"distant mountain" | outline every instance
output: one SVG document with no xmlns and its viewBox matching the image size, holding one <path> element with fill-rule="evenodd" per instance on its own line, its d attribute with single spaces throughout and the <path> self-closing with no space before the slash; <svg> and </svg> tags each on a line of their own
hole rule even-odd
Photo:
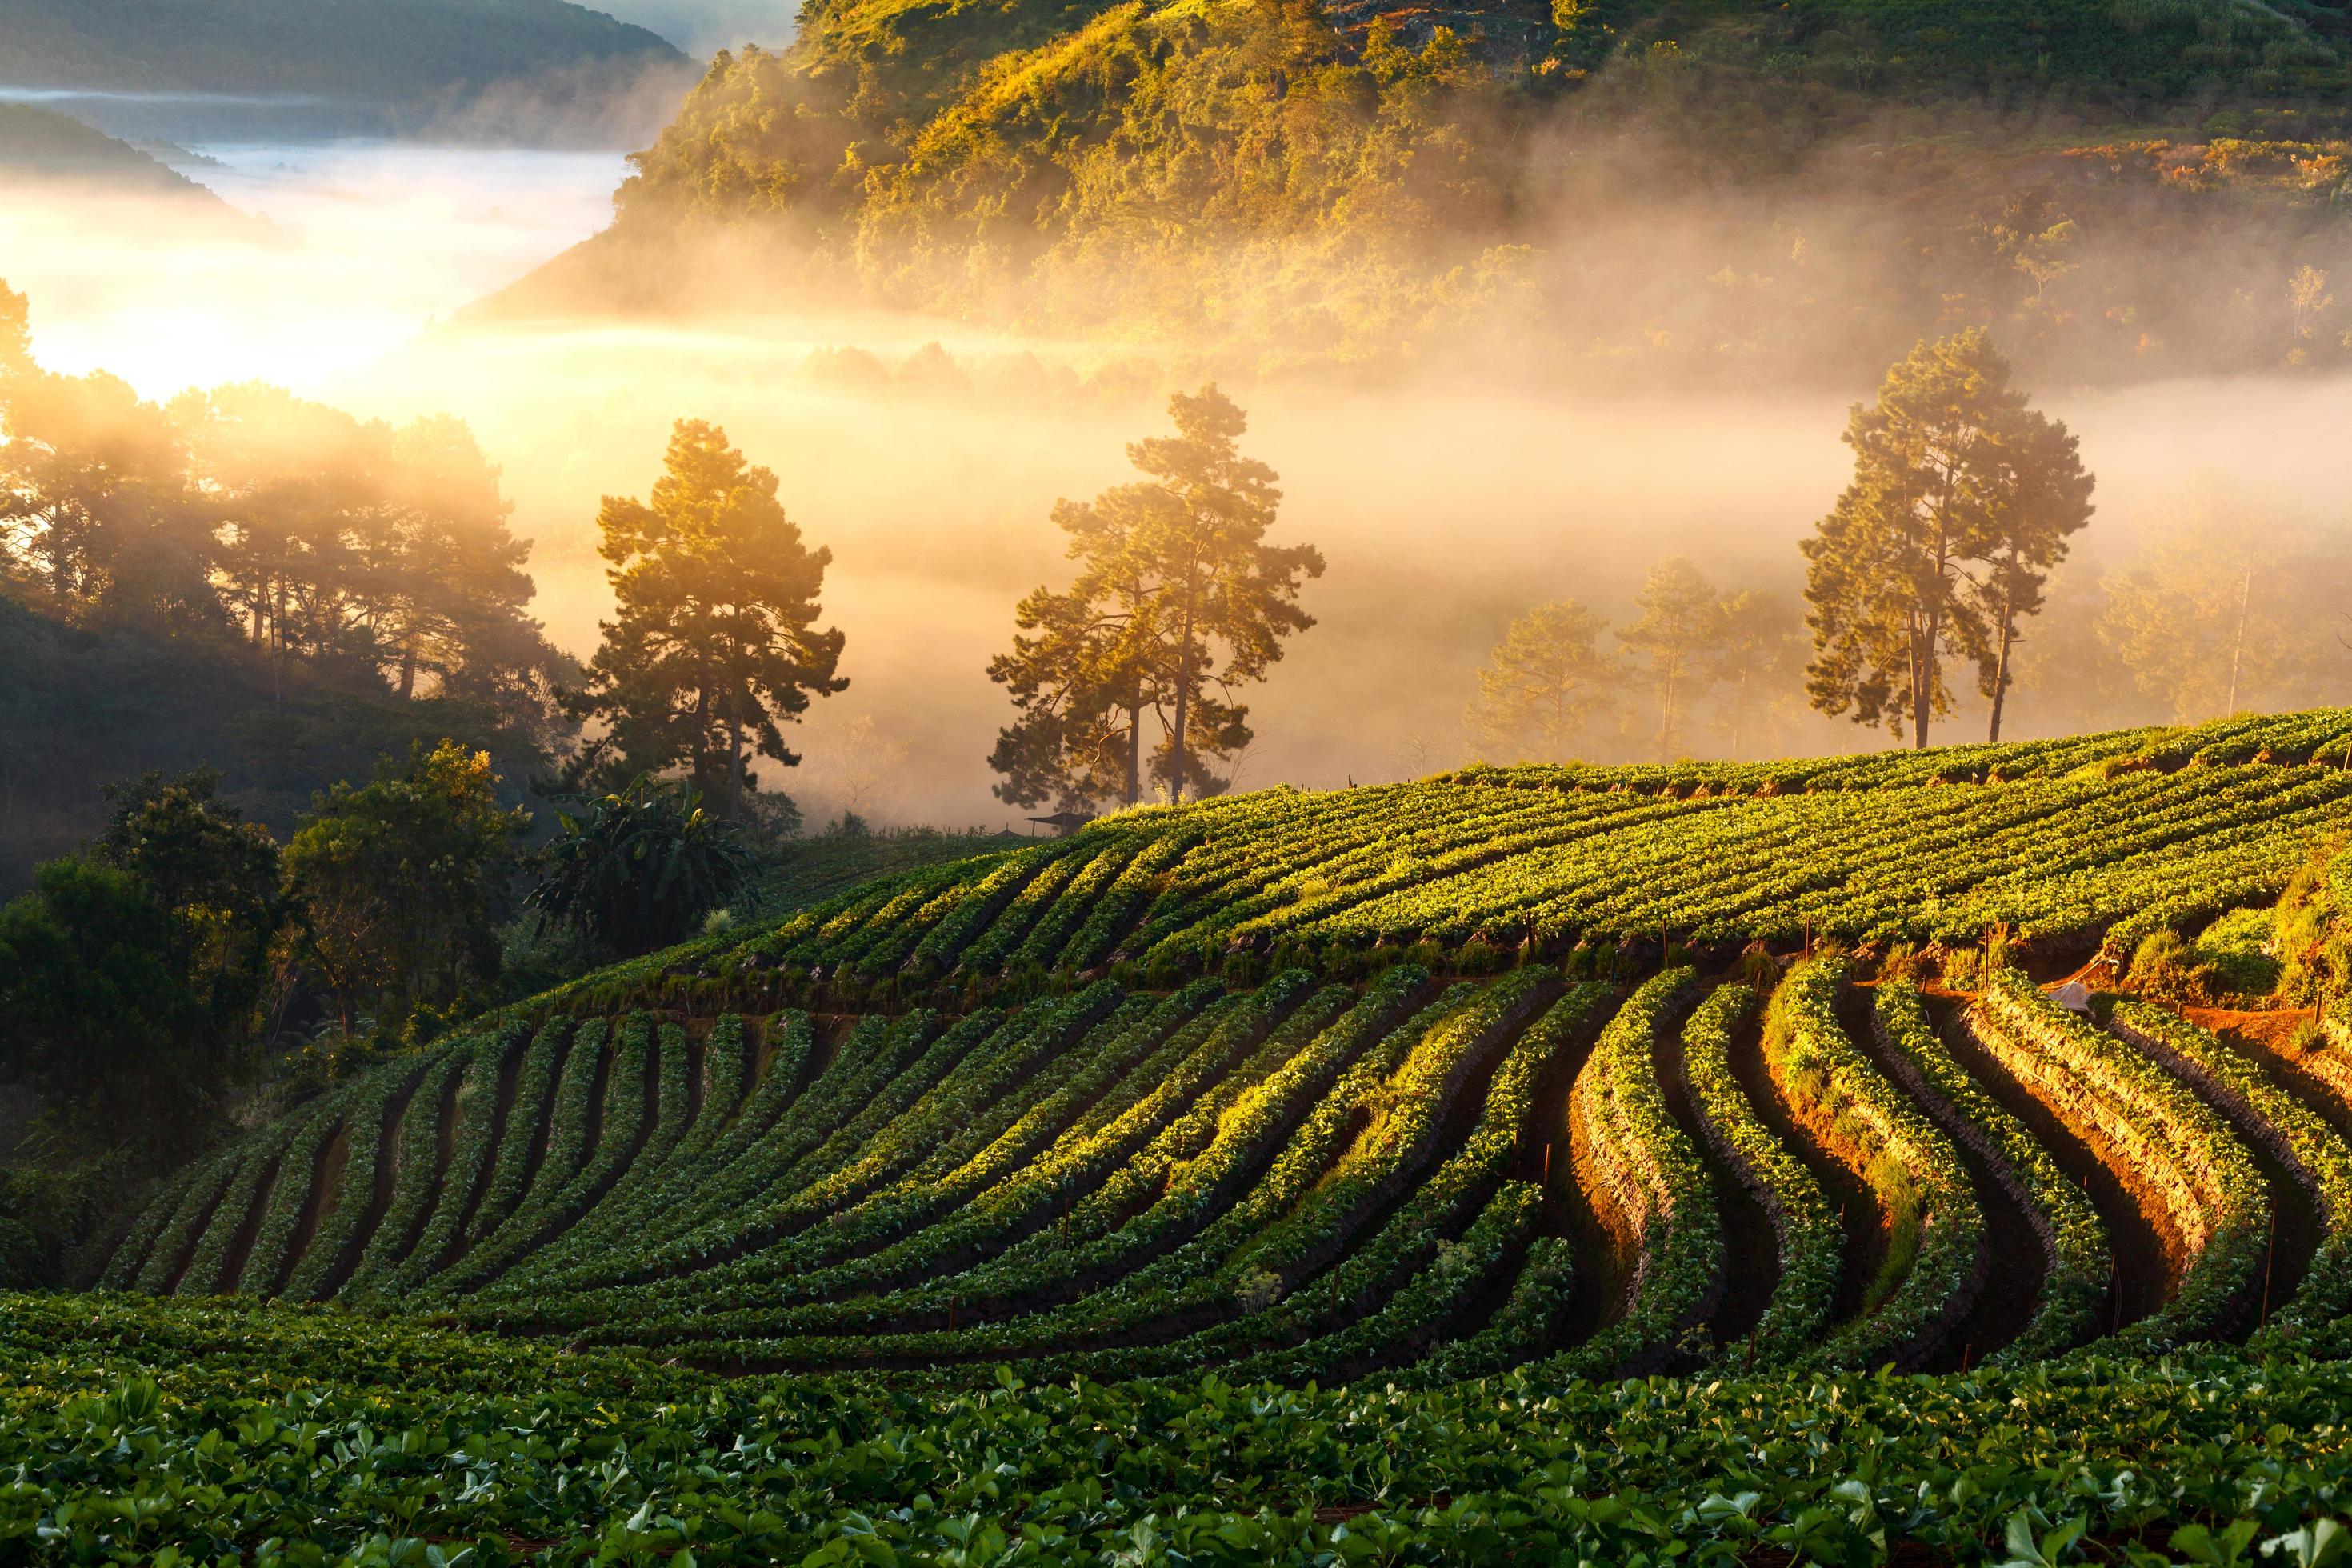
<svg viewBox="0 0 2352 1568">
<path fill-rule="evenodd" d="M 0 102 L 0 187 L 32 183 L 75 185 L 103 194 L 175 198 L 226 215 L 233 210 L 206 189 L 142 150 L 108 136 L 66 114 L 26 104 Z"/>
<path fill-rule="evenodd" d="M 678 63 L 680 53 L 657 35 L 564 0 L 0 0 L 0 80 L 24 86 L 236 94 L 310 93 L 362 99 L 410 100 L 589 63 Z"/>
<path fill-rule="evenodd" d="M 595 0 L 598 7 L 627 22 L 648 28 L 689 52 L 706 54 L 720 48 L 737 48 L 749 42 L 772 47 L 788 42 L 793 34 L 796 0 Z"/>
</svg>

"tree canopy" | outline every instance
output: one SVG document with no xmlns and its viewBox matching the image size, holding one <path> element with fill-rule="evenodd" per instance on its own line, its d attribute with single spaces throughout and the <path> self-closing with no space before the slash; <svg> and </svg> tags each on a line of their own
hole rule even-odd
<svg viewBox="0 0 2352 1568">
<path fill-rule="evenodd" d="M 789 767 L 799 763 L 779 727 L 804 714 L 812 698 L 844 691 L 849 683 L 836 674 L 845 638 L 838 629 L 816 629 L 829 549 L 809 549 L 778 498 L 778 478 L 729 445 L 724 430 L 701 420 L 681 420 L 675 426 L 664 469 L 647 501 L 606 496 L 597 520 L 617 607 L 582 686 L 564 699 L 574 718 L 601 720 L 610 728 L 585 749 L 571 777 L 584 787 L 622 786 L 636 774 L 681 773 L 731 818 L 743 814 L 753 754 Z"/>
<path fill-rule="evenodd" d="M 1514 622 L 1477 674 L 1478 693 L 1465 710 L 1465 723 L 1476 745 L 1496 761 L 1562 760 L 1577 754 L 1588 743 L 1595 724 L 1614 711 L 1621 669 L 1616 659 L 1599 646 L 1607 622 L 1573 600 L 1539 604 Z"/>
<path fill-rule="evenodd" d="M 746 882 L 753 862 L 738 827 L 706 812 L 691 785 L 640 775 L 622 790 L 589 801 L 583 813 L 559 812 L 560 835 L 541 851 L 542 877 L 526 902 L 573 925 L 608 951 L 628 955 L 675 943 L 689 935 L 708 912 L 723 905 Z"/>
<path fill-rule="evenodd" d="M 2092 481 L 2064 426 L 2032 409 L 1985 331 L 1974 329 L 1918 345 L 1888 371 L 1876 405 L 1853 406 L 1844 439 L 1855 454 L 1855 477 L 1804 547 L 1815 655 L 1808 671 L 1808 694 L 1820 710 L 1910 732 L 1914 746 L 1927 746 L 1932 721 L 1953 710 L 1947 664 L 1961 657 L 1978 665 L 1996 740 L 2019 621 L 2039 607 L 2041 584 L 2090 515 Z"/>
<path fill-rule="evenodd" d="M 1157 723 L 1160 740 L 1148 766 L 1173 800 L 1214 794 L 1226 784 L 1207 764 L 1228 761 L 1251 742 L 1239 688 L 1266 679 L 1287 638 L 1316 624 L 1297 602 L 1305 580 L 1321 576 L 1326 562 L 1316 546 L 1266 543 L 1282 499 L 1273 468 L 1239 452 L 1247 416 L 1213 384 L 1170 400 L 1177 434 L 1131 443 L 1128 457 L 1147 479 L 1111 488 L 1089 502 L 1058 501 L 1053 514 L 1081 569 L 1068 590 L 1036 589 L 1018 605 L 1013 650 L 991 663 L 990 678 L 1007 687 L 1022 717 L 1001 734 L 991 764 L 1004 776 L 998 795 L 1024 806 L 1055 795 L 1068 806 L 1119 796 L 1131 804 L 1144 793 L 1146 714 Z"/>
<path fill-rule="evenodd" d="M 495 922 L 504 912 L 530 815 L 502 806 L 489 757 L 446 742 L 428 751 L 420 744 L 404 759 L 385 758 L 364 786 L 340 782 L 321 795 L 284 851 L 287 887 L 303 908 L 302 953 L 335 1002 L 346 1034 L 352 1031 L 362 1008 L 371 1009 L 378 1027 L 397 1030 L 413 1018 L 445 1016 L 495 979 L 499 961 Z"/>
</svg>

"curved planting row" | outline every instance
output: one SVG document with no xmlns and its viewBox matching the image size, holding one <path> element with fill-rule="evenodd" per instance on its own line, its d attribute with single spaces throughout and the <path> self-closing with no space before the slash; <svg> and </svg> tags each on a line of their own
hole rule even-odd
<svg viewBox="0 0 2352 1568">
<path fill-rule="evenodd" d="M 1968 1174 L 1950 1142 L 1883 1076 L 1847 1036 L 1837 1016 L 1837 999 L 1847 969 L 1842 960 L 1806 963 L 1792 970 L 1773 997 L 1766 1035 L 1766 1058 L 1775 1081 L 1811 1133 L 1859 1175 L 1879 1199 L 1885 1238 L 1885 1254 L 1860 1317 L 1831 1338 L 1819 1352 L 1824 1363 L 1844 1368 L 1916 1363 L 1937 1348 L 1948 1327 L 1968 1311 L 1982 1286 L 1985 1265 L 1984 1216 Z"/>
<path fill-rule="evenodd" d="M 1687 1000 L 1696 976 L 1687 968 L 1668 970 L 1637 990 L 1603 1033 L 1570 1092 L 1570 1110 L 1593 1184 L 1613 1210 L 1617 1237 L 1633 1259 L 1616 1321 L 1572 1355 L 1572 1366 L 1593 1374 L 1658 1368 L 1675 1358 L 1684 1336 L 1705 1322 L 1723 1291 L 1724 1251 L 1718 1209 L 1704 1164 L 1666 1107 L 1658 1074 L 1658 1039 Z"/>
<path fill-rule="evenodd" d="M 1918 991 L 1885 982 L 1869 1009 L 1884 1078 L 1840 1022 L 1844 963 L 1798 963 L 1775 992 L 1760 1047 L 1771 1090 L 1819 1145 L 1859 1172 L 1892 1218 L 1885 1267 L 1854 1317 L 1838 1320 L 1843 1236 L 1819 1180 L 1772 1129 L 1732 1056 L 1759 1049 L 1753 991 L 1729 983 L 1696 1000 L 1693 971 L 1673 969 L 1624 995 L 1537 965 L 1442 989 L 1408 964 L 1360 991 L 1292 972 L 1247 993 L 1197 981 L 1160 997 L 1100 985 L 1006 1014 L 682 1023 L 638 1016 L 485 1032 L 347 1083 L 168 1186 L 108 1260 L 107 1279 L 152 1290 L 439 1300 L 460 1321 L 726 1368 L 933 1368 L 1008 1361 L 1030 1381 L 1232 1369 L 1235 1376 L 1326 1382 L 1378 1374 L 1419 1387 L 1537 1363 L 1559 1375 L 1701 1364 L 1917 1363 L 1967 1306 L 1982 1264 L 1984 1217 L 1950 1140 L 1965 1142 L 2032 1223 L 2047 1264 L 2030 1322 L 2000 1354 L 2019 1362 L 2094 1339 L 2108 1257 L 2098 1215 L 2030 1133 L 1938 1041 Z M 2271 1313 L 2270 1334 L 2315 1345 L 2343 1314 L 2352 1248 L 2352 1152 L 2326 1122 L 2203 1031 L 2142 1004 L 2116 1010 L 2126 1042 L 2060 1013 L 2012 974 L 1979 999 L 1974 1026 L 2021 1082 L 2109 1122 L 2110 1149 L 2154 1164 L 2170 1143 L 2208 1142 L 2183 1201 L 2208 1205 L 2175 1302 L 2122 1342 L 2163 1345 L 2229 1327 L 2209 1302 L 2244 1296 L 2265 1215 L 2259 1179 L 2194 1085 L 2295 1174 L 2328 1222 L 2311 1266 Z M 1772 1224 L 1776 1277 L 1753 1332 L 1725 1347 L 1703 1332 L 1723 1291 L 1726 1252 L 1717 1194 L 1660 1075 L 1677 1056 L 1690 1124 Z M 1556 1189 L 1580 1182 L 1622 1254 L 1590 1256 Z"/>
<path fill-rule="evenodd" d="M 1851 942 L 1968 942 L 1997 923 L 2031 941 L 2117 943 L 2276 891 L 2352 805 L 2352 775 L 2332 737 L 2352 731 L 2352 714 L 2336 711 L 2044 742 L 1769 764 L 1687 764 L 1670 769 L 1482 769 L 1424 783 L 1315 793 L 1286 788 L 1119 814 L 1064 840 L 914 871 L 796 914 L 767 931 L 715 935 L 583 978 L 548 999 L 564 1009 L 607 1014 L 630 1005 L 770 1012 L 793 1005 L 851 1011 L 924 1001 L 960 1011 L 980 999 L 1021 1000 L 1103 973 L 1162 989 L 1192 974 L 1216 973 L 1244 984 L 1294 964 L 1349 979 L 1403 953 L 1478 973 L 1514 949 L 1560 958 L 1583 946 L 1675 937 L 1724 945 L 1827 935 Z"/>
<path fill-rule="evenodd" d="M 1995 975 L 1970 1014 L 1971 1028 L 1984 1048 L 2122 1177 L 2172 1246 L 2176 1276 L 2170 1298 L 2160 1310 L 2129 1328 L 2126 1342 L 2150 1350 L 2229 1332 L 2252 1305 L 2265 1249 L 2271 1211 L 2262 1181 L 2243 1146 L 2216 1114 L 2153 1059 L 2050 1001 L 2022 973 L 2009 969 Z"/>
<path fill-rule="evenodd" d="M 2033 1314 L 2024 1330 L 1996 1358 L 2027 1360 L 2061 1352 L 2089 1337 L 2110 1282 L 2113 1262 L 2104 1226 L 2091 1202 L 2063 1173 L 2033 1133 L 1968 1073 L 1937 1036 L 1917 989 L 1900 980 L 1879 984 L 1873 1007 L 1873 1025 L 1885 1058 L 1909 1093 L 1955 1140 L 1972 1147 L 2023 1211 L 2043 1256 L 2044 1271 Z"/>
<path fill-rule="evenodd" d="M 1753 1193 L 1772 1226 L 1779 1256 L 1775 1289 L 1742 1356 L 1769 1365 L 1800 1358 L 1818 1345 L 1834 1306 L 1843 1263 L 1843 1238 L 1832 1205 L 1814 1176 L 1766 1124 L 1736 1077 L 1730 1060 L 1733 1030 L 1755 1011 L 1757 997 L 1749 986 L 1734 982 L 1717 988 L 1696 1011 L 1684 1029 L 1683 1072 L 1702 1131 L 1727 1168 Z"/>
<path fill-rule="evenodd" d="M 2326 1121 L 2273 1083 L 2254 1065 L 2204 1030 L 2174 1014 L 2142 1002 L 2124 1001 L 2109 1020 L 2112 1030 L 2199 1089 L 2247 1140 L 2265 1146 L 2308 1194 L 2317 1209 L 2321 1232 L 2313 1256 L 2294 1295 L 2273 1309 L 2268 1325 L 2281 1340 L 2308 1341 L 2332 1327 L 2352 1305 L 2352 1146 Z"/>
</svg>

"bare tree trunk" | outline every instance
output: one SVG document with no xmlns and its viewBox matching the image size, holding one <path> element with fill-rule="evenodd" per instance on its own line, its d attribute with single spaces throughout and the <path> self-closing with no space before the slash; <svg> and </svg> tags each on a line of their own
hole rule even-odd
<svg viewBox="0 0 2352 1568">
<path fill-rule="evenodd" d="M 1661 762 L 1671 760 L 1672 742 L 1675 735 L 1679 659 L 1668 662 L 1664 696 L 1664 710 L 1659 744 Z"/>
<path fill-rule="evenodd" d="M 744 771 L 740 737 L 740 718 L 730 711 L 728 723 L 730 763 L 730 793 L 728 816 L 730 821 L 741 821 L 740 805 Z"/>
<path fill-rule="evenodd" d="M 1141 749 L 1141 710 L 1140 703 L 1128 710 L 1129 723 L 1125 803 L 1129 808 L 1139 804 L 1141 789 L 1140 754 Z"/>
<path fill-rule="evenodd" d="M 1991 699 L 1989 742 L 1996 743 L 2000 741 L 2006 690 L 2010 679 L 2009 671 L 2010 657 L 2014 639 L 2012 603 L 2014 594 L 2005 585 L 2002 602 L 1999 649 Z"/>
<path fill-rule="evenodd" d="M 416 667 L 416 654 L 412 642 L 403 648 L 398 692 L 399 699 L 404 701 L 409 700 L 413 694 Z"/>
<path fill-rule="evenodd" d="M 2242 592 L 2233 640 L 2228 700 L 2223 718 L 2233 716 L 2237 711 L 2243 643 L 2250 603 L 2252 569 L 2248 567 L 2242 581 Z"/>
<path fill-rule="evenodd" d="M 1927 632 L 1914 630 L 1911 641 L 1911 694 L 1915 749 L 1925 749 L 1927 744 L 1931 683 L 1928 672 L 1929 660 L 1927 649 L 1932 648 L 1934 641 L 1933 620 L 1931 616 Z"/>
<path fill-rule="evenodd" d="M 1192 609 L 1187 603 L 1178 643 L 1177 662 L 1177 683 L 1173 726 L 1173 742 L 1171 804 L 1181 804 L 1183 797 L 1187 756 L 1186 740 L 1192 673 Z"/>
</svg>

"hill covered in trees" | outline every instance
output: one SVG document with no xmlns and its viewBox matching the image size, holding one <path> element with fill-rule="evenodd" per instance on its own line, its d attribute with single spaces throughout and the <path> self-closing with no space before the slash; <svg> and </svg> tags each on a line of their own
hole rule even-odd
<svg viewBox="0 0 2352 1568">
<path fill-rule="evenodd" d="M 86 192 L 127 196 L 166 197 L 227 216 L 231 210 L 208 191 L 142 150 L 107 135 L 66 114 L 26 104 L 0 102 L 0 186 L 68 186 Z"/>
<path fill-rule="evenodd" d="M 194 6 L 161 0 L 7 0 L 0 5 L 0 86 L 88 89 L 105 94 L 184 94 L 339 100 L 361 104 L 452 109 L 493 83 L 535 81 L 551 101 L 610 90 L 650 68 L 679 68 L 683 58 L 657 35 L 566 0 L 226 0 Z"/>
<path fill-rule="evenodd" d="M 2030 366 L 2095 380 L 2341 359 L 2340 332 L 2287 298 L 2291 277 L 2352 262 L 2342 205 L 2347 33 L 2340 10 L 2186 3 L 1698 5 L 1637 0 L 1448 8 L 1249 0 L 1167 5 L 1024 4 L 944 11 L 885 0 L 814 4 L 790 49 L 722 54 L 620 192 L 617 225 L 499 302 L 509 311 L 612 305 L 738 309 L 823 290 L 1038 328 L 1138 330 L 1256 364 L 1465 351 L 1627 374 L 1758 366 L 1845 378 L 1915 337 L 1969 321 L 1993 324 Z"/>
</svg>

